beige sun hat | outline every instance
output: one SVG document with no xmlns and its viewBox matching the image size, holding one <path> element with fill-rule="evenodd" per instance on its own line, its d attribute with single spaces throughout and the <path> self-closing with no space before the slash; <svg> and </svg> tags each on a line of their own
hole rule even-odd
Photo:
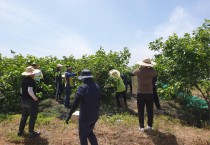
<svg viewBox="0 0 210 145">
<path fill-rule="evenodd" d="M 120 72 L 118 70 L 114 69 L 113 69 L 109 71 L 109 75 L 112 77 L 120 77 Z"/>
<path fill-rule="evenodd" d="M 152 59 L 146 58 L 145 58 L 141 61 L 140 61 L 136 63 L 142 66 L 144 66 L 153 67 L 155 64 L 156 66 L 156 63 L 152 61 L 150 60 Z"/>
<path fill-rule="evenodd" d="M 61 64 L 57 64 L 57 67 L 63 67 L 63 65 Z"/>
<path fill-rule="evenodd" d="M 33 75 L 39 73 L 39 70 L 33 68 L 33 66 L 29 66 L 24 70 L 26 71 L 22 73 L 22 75 L 27 76 Z"/>
</svg>

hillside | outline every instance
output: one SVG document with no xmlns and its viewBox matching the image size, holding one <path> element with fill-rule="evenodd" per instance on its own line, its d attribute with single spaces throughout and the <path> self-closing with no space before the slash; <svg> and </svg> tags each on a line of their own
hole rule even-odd
<svg viewBox="0 0 210 145">
<path fill-rule="evenodd" d="M 151 132 L 145 132 L 143 133 L 138 130 L 138 119 L 135 114 L 136 106 L 136 98 L 132 97 L 129 101 L 129 110 L 121 110 L 120 114 L 117 114 L 115 110 L 110 110 L 109 115 L 102 115 L 95 127 L 95 132 L 97 136 L 99 144 L 104 145 L 162 145 L 183 145 L 181 144 L 190 145 L 210 145 L 210 130 L 201 129 L 184 125 L 183 126 L 182 121 L 177 118 L 179 114 L 179 105 L 171 101 L 161 101 L 161 104 L 165 112 L 163 114 L 159 114 L 155 109 L 154 130 Z M 0 145 L 68 145 L 78 145 L 79 141 L 77 127 L 77 122 L 75 121 L 70 122 L 70 124 L 65 124 L 64 121 L 65 115 L 68 110 L 63 107 L 63 106 L 52 99 L 48 99 L 40 103 L 40 110 L 43 112 L 39 114 L 36 126 L 36 129 L 41 131 L 41 136 L 35 139 L 28 138 L 28 133 L 23 137 L 17 137 L 16 135 L 19 123 L 20 118 L 20 114 L 10 116 L 6 119 L 0 123 L 1 126 L 0 131 Z M 25 130 L 27 131 L 27 127 Z"/>
</svg>

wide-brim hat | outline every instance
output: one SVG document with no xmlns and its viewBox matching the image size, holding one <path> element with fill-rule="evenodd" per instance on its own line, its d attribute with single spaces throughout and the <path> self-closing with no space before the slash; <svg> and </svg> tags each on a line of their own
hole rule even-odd
<svg viewBox="0 0 210 145">
<path fill-rule="evenodd" d="M 27 76 L 33 75 L 39 73 L 40 71 L 41 70 L 34 69 L 33 66 L 29 66 L 24 70 L 26 71 L 22 73 L 22 75 Z"/>
<path fill-rule="evenodd" d="M 116 77 L 114 78 L 119 77 L 120 77 L 120 72 L 118 70 L 114 69 L 113 69 L 109 71 L 109 75 L 112 77 Z"/>
<path fill-rule="evenodd" d="M 152 61 L 150 60 L 152 59 L 146 58 L 145 58 L 141 61 L 140 61 L 136 63 L 142 66 L 144 66 L 153 67 L 155 64 L 156 66 L 156 63 Z"/>
<path fill-rule="evenodd" d="M 63 67 L 63 65 L 61 64 L 57 64 L 57 67 Z"/>
<path fill-rule="evenodd" d="M 77 78 L 80 80 L 87 78 L 93 78 L 91 71 L 87 69 L 86 69 L 82 70 L 82 71 L 79 77 Z"/>
</svg>

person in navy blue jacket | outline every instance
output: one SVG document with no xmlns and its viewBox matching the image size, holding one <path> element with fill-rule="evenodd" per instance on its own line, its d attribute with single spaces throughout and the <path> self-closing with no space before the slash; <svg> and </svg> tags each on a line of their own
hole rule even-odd
<svg viewBox="0 0 210 145">
<path fill-rule="evenodd" d="M 68 114 L 66 120 L 67 125 L 72 115 L 76 110 L 78 106 L 80 106 L 79 123 L 79 132 L 80 144 L 83 145 L 88 145 L 87 139 L 90 141 L 91 145 L 98 145 L 97 139 L 93 131 L 95 124 L 97 121 L 99 117 L 99 110 L 101 95 L 101 93 L 99 85 L 93 81 L 93 77 L 90 70 L 86 69 L 84 69 L 81 73 L 81 75 L 77 78 L 83 81 L 83 85 L 79 86 L 78 91 L 77 89 L 75 100 Z"/>
</svg>

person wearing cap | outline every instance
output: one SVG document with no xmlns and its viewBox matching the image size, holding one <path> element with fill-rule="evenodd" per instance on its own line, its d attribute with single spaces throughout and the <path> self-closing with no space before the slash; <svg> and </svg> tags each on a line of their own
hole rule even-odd
<svg viewBox="0 0 210 145">
<path fill-rule="evenodd" d="M 35 123 L 37 118 L 38 110 L 38 98 L 36 95 L 35 82 L 34 77 L 35 79 L 35 74 L 40 73 L 31 66 L 28 66 L 25 71 L 21 74 L 25 77 L 23 77 L 20 90 L 21 96 L 21 100 L 22 114 L 19 126 L 18 136 L 22 136 L 24 134 L 24 130 L 28 117 L 30 117 L 29 122 L 29 137 L 31 137 L 32 138 L 40 135 L 40 132 L 35 132 L 34 129 Z"/>
<path fill-rule="evenodd" d="M 61 72 L 63 65 L 59 64 L 57 64 L 57 66 L 55 74 L 55 85 L 56 91 L 55 98 L 56 96 L 56 101 L 61 101 L 61 95 L 63 91 L 62 76 Z"/>
<path fill-rule="evenodd" d="M 113 69 L 109 71 L 109 75 L 114 78 L 114 83 L 116 84 L 114 84 L 116 88 L 116 92 L 115 97 L 117 103 L 117 107 L 118 109 L 121 108 L 120 99 L 121 95 L 124 101 L 125 107 L 127 107 L 126 91 L 126 88 L 122 78 L 119 71 L 115 69 Z"/>
<path fill-rule="evenodd" d="M 152 130 L 153 120 L 153 103 L 154 99 L 153 92 L 153 78 L 157 76 L 157 74 L 153 67 L 156 64 L 148 58 L 144 58 L 143 61 L 138 62 L 138 63 L 140 66 L 140 67 L 132 72 L 132 75 L 137 76 L 138 87 L 137 88 L 137 97 L 138 115 L 140 128 L 140 131 L 144 132 L 144 110 L 146 104 L 147 115 L 148 119 L 147 124 L 148 124 L 146 129 L 148 130 Z"/>
<path fill-rule="evenodd" d="M 70 97 L 73 85 L 74 85 L 73 82 L 73 81 L 72 77 L 77 75 L 77 74 L 72 72 L 72 67 L 68 66 L 66 71 L 65 74 L 65 93 L 66 93 L 65 97 L 65 101 L 64 106 L 67 108 L 71 108 Z"/>
<path fill-rule="evenodd" d="M 79 132 L 80 144 L 82 145 L 86 145 L 88 144 L 87 139 L 90 141 L 91 145 L 98 145 L 97 139 L 93 131 L 95 125 L 99 117 L 99 108 L 101 96 L 101 93 L 100 88 L 98 84 L 94 82 L 93 77 L 90 70 L 86 69 L 85 69 L 83 70 L 82 70 L 81 74 L 78 78 L 78 79 L 83 81 L 83 84 L 77 89 L 76 94 L 75 100 L 72 107 L 69 112 L 66 119 L 66 121 L 67 125 L 69 121 L 73 113 L 74 113 L 78 106 L 80 106 L 79 121 Z"/>
</svg>

